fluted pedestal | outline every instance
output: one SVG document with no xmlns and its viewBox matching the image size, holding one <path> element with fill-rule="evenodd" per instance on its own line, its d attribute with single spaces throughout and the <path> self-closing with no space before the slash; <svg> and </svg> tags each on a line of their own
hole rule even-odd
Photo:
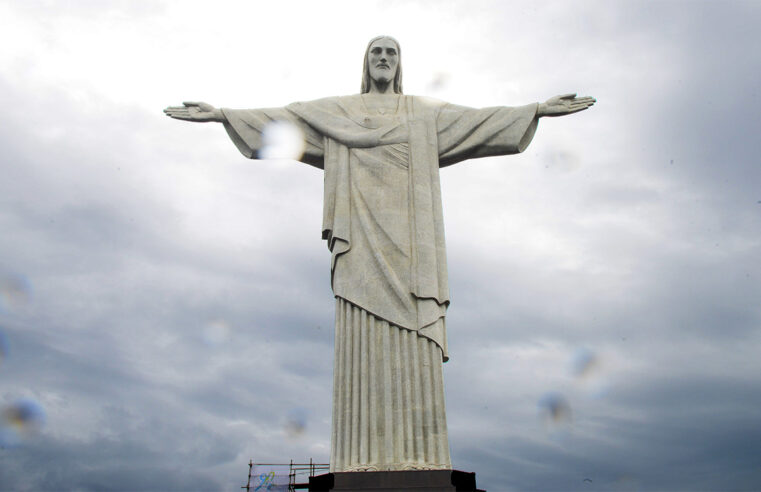
<svg viewBox="0 0 761 492">
<path fill-rule="evenodd" d="M 338 297 L 336 303 L 335 359 L 333 393 L 333 419 L 331 445 L 330 472 L 339 473 L 394 471 L 452 470 L 447 434 L 441 349 L 431 340 L 413 331 L 397 327 Z"/>
</svg>

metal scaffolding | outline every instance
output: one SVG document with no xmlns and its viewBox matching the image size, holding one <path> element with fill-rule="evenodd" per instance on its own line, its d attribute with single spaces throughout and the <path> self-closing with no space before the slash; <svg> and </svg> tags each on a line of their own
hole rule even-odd
<svg viewBox="0 0 761 492">
<path fill-rule="evenodd" d="M 267 466 L 288 467 L 289 473 L 289 481 L 288 488 L 289 492 L 302 489 L 309 489 L 309 483 L 308 478 L 316 475 L 316 473 L 327 473 L 329 470 L 329 464 L 323 463 L 316 463 L 310 458 L 309 463 L 294 463 L 292 459 L 289 463 L 257 463 L 250 460 L 249 465 L 247 485 L 240 487 L 248 492 L 262 492 L 272 490 L 274 484 L 262 484 L 256 485 L 251 483 L 255 466 Z"/>
</svg>

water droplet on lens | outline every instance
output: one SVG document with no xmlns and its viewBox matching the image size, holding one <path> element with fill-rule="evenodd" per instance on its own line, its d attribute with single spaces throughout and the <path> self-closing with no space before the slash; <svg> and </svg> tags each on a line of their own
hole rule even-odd
<svg viewBox="0 0 761 492">
<path fill-rule="evenodd" d="M 448 84 L 450 77 L 448 73 L 438 72 L 434 76 L 428 84 L 428 91 L 435 92 L 444 89 Z"/>
<path fill-rule="evenodd" d="M 231 336 L 231 330 L 229 325 L 225 320 L 218 319 L 210 322 L 204 327 L 203 338 L 205 343 L 210 346 L 215 347 L 228 342 Z"/>
<path fill-rule="evenodd" d="M 302 408 L 294 408 L 289 411 L 286 419 L 285 430 L 287 435 L 292 438 L 300 437 L 306 431 L 307 423 L 307 411 Z"/>
<path fill-rule="evenodd" d="M 605 359 L 599 354 L 587 348 L 579 348 L 573 355 L 570 366 L 570 373 L 575 378 L 575 382 L 590 396 L 597 397 L 603 397 L 607 392 L 611 383 L 609 371 L 609 361 Z M 625 337 L 621 340 L 626 341 Z"/>
<path fill-rule="evenodd" d="M 28 281 L 24 276 L 9 274 L 0 275 L 0 311 L 13 309 L 21 306 L 27 303 L 31 296 L 31 289 Z"/>
<path fill-rule="evenodd" d="M 638 480 L 634 477 L 629 475 L 624 475 L 619 477 L 613 482 L 615 486 L 615 490 L 626 491 L 633 491 L 640 490 L 640 484 Z"/>
<path fill-rule="evenodd" d="M 297 160 L 301 158 L 305 149 L 305 141 L 303 133 L 299 127 L 287 121 L 273 121 L 265 126 L 262 132 L 262 148 L 258 151 L 258 159 L 290 159 Z"/>
<path fill-rule="evenodd" d="M 586 348 L 580 348 L 575 353 L 572 360 L 571 369 L 573 376 L 580 378 L 585 378 L 589 377 L 599 369 L 600 362 L 598 356 L 592 351 Z"/>
<path fill-rule="evenodd" d="M 45 413 L 42 407 L 36 402 L 30 399 L 21 399 L 3 409 L 1 413 L 2 417 L 0 424 L 0 446 L 7 447 L 12 447 L 19 444 L 25 438 L 41 430 L 45 422 Z"/>
<path fill-rule="evenodd" d="M 0 366 L 8 356 L 9 350 L 9 346 L 7 338 L 4 333 L 0 330 Z"/>
<path fill-rule="evenodd" d="M 544 418 L 548 423 L 556 425 L 570 424 L 572 420 L 572 415 L 571 408 L 566 398 L 562 395 L 558 393 L 548 393 L 541 398 L 538 404 L 540 412 L 540 416 Z"/>
</svg>

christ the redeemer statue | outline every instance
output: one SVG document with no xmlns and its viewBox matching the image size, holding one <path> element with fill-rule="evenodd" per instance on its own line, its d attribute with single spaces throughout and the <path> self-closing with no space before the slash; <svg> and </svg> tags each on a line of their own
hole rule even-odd
<svg viewBox="0 0 761 492">
<path fill-rule="evenodd" d="M 165 109 L 169 117 L 196 122 L 221 122 L 242 155 L 258 159 L 264 127 L 277 120 L 296 124 L 305 134 L 306 148 L 301 161 L 325 170 L 324 207 L 322 234 L 332 255 L 331 282 L 336 301 L 334 379 L 330 472 L 452 469 L 446 426 L 442 365 L 448 358 L 444 318 L 449 301 L 439 168 L 472 158 L 520 153 L 530 144 L 540 117 L 568 115 L 589 108 L 596 100 L 569 94 L 524 106 L 475 109 L 402 94 L 401 48 L 395 39 L 383 35 L 370 41 L 365 54 L 361 94 L 294 103 L 282 108 L 245 110 L 219 109 L 199 101 Z"/>
</svg>

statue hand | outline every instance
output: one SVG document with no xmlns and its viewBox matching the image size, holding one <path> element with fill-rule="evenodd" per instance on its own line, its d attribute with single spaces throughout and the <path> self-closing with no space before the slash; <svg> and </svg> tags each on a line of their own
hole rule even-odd
<svg viewBox="0 0 761 492">
<path fill-rule="evenodd" d="M 585 110 L 592 106 L 597 101 L 591 97 L 586 97 L 576 98 L 576 93 L 571 93 L 553 97 L 549 99 L 544 103 L 540 103 L 537 112 L 537 117 L 548 116 L 554 117 L 557 116 L 563 116 Z"/>
<path fill-rule="evenodd" d="M 224 116 L 220 110 L 209 104 L 204 102 L 183 102 L 183 106 L 171 106 L 164 109 L 164 113 L 173 118 L 187 121 L 200 122 L 208 122 L 212 121 L 221 122 L 225 121 Z"/>
</svg>

